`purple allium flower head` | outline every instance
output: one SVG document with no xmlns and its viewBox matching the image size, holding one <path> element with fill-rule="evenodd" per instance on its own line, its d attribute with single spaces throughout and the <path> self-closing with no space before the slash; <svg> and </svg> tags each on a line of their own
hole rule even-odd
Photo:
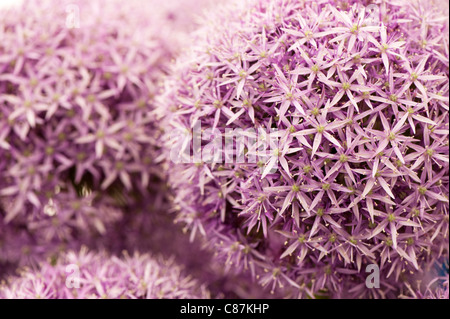
<svg viewBox="0 0 450 319">
<path fill-rule="evenodd" d="M 203 234 L 216 246 L 217 256 L 226 262 L 227 267 L 238 272 L 246 271 L 270 291 L 283 290 L 296 297 L 345 296 L 398 297 L 406 281 L 426 263 L 448 254 L 449 83 L 448 19 L 428 1 L 293 1 L 267 0 L 254 3 L 232 2 L 207 15 L 205 26 L 197 34 L 191 51 L 178 59 L 161 101 L 160 115 L 165 118 L 167 146 L 171 153 L 179 155 L 177 163 L 169 163 L 170 184 L 174 189 L 177 218 L 190 228 L 192 235 Z M 372 264 L 379 266 L 381 289 L 367 289 L 365 266 Z M 230 129 L 244 131 L 242 142 L 231 150 L 220 146 Z M 276 145 L 268 150 L 254 142 L 255 131 Z M 201 125 L 199 132 L 213 131 L 196 138 L 195 129 Z M 195 157 L 208 155 L 215 148 L 217 158 Z M 242 153 L 244 162 L 233 157 Z"/>
<path fill-rule="evenodd" d="M 39 214 L 45 213 L 45 205 L 50 202 L 59 203 L 57 192 L 73 182 L 79 190 L 83 188 L 111 191 L 112 187 L 118 187 L 120 191 L 148 194 L 149 186 L 160 173 L 155 164 L 158 160 L 157 144 L 158 132 L 153 123 L 151 114 L 153 97 L 158 90 L 158 83 L 164 74 L 166 66 L 177 49 L 176 35 L 172 38 L 158 25 L 165 20 L 157 16 L 150 20 L 147 14 L 153 9 L 133 1 L 122 10 L 117 10 L 115 1 L 81 1 L 75 6 L 55 1 L 27 1 L 25 6 L 0 12 L 1 45 L 0 56 L 0 177 L 0 196 L 10 200 L 5 221 L 9 222 L 26 210 Z M 69 21 L 68 12 L 72 11 L 77 21 Z"/>
<path fill-rule="evenodd" d="M 98 298 L 164 299 L 210 298 L 209 293 L 205 287 L 192 277 L 185 274 L 182 268 L 171 259 L 166 259 L 145 254 L 136 253 L 132 255 L 125 253 L 121 258 L 109 255 L 104 252 L 96 253 L 90 252 L 84 247 L 78 252 L 70 252 L 63 254 L 56 260 L 42 263 L 39 270 L 23 269 L 19 277 L 10 277 L 0 287 L 0 297 L 9 299 L 13 298 L 38 299 L 73 299 Z"/>
</svg>

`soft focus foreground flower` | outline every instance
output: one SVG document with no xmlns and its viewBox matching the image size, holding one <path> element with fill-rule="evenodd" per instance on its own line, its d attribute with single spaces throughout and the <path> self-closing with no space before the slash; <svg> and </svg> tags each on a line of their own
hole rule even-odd
<svg viewBox="0 0 450 319">
<path fill-rule="evenodd" d="M 125 253 L 121 258 L 109 255 L 103 252 L 97 253 L 89 252 L 85 247 L 78 252 L 70 252 L 63 254 L 57 259 L 42 263 L 39 270 L 23 269 L 19 277 L 11 277 L 0 286 L 0 298 L 48 299 L 107 298 L 156 299 L 163 298 L 168 299 L 209 298 L 209 293 L 205 287 L 190 276 L 186 275 L 181 267 L 176 264 L 172 259 L 166 259 L 145 254 L 136 254 L 130 255 Z"/>
<path fill-rule="evenodd" d="M 168 163 L 171 185 L 175 191 L 177 219 L 189 226 L 192 236 L 203 233 L 216 247 L 216 255 L 230 269 L 248 273 L 271 291 L 286 290 L 286 296 L 307 297 L 397 297 L 411 275 L 448 252 L 449 89 L 448 19 L 428 1 L 336 1 L 292 1 L 268 0 L 255 3 L 235 2 L 209 13 L 204 28 L 199 31 L 192 50 L 178 60 L 161 101 L 160 115 L 165 118 L 167 137 L 176 129 L 189 137 L 196 126 L 217 130 L 224 136 L 227 129 L 263 129 L 269 134 L 271 129 L 279 140 L 279 147 L 269 153 L 259 153 L 259 161 L 213 163 L 190 157 L 190 163 Z M 367 289 L 365 268 L 372 263 L 380 267 L 380 289 Z M 247 161 L 255 152 L 255 147 L 247 138 L 243 148 Z M 195 151 L 195 142 L 179 135 L 176 142 L 183 140 Z M 207 136 L 196 145 L 205 146 L 212 140 Z M 369 12 L 369 3 L 375 8 L 376 16 Z M 230 156 L 221 149 L 221 159 Z"/>
<path fill-rule="evenodd" d="M 47 206 L 46 210 L 53 210 L 50 215 L 34 216 L 20 216 L 11 223 L 5 223 L 4 213 L 0 210 L 0 278 L 18 267 L 27 266 L 36 266 L 38 262 L 47 257 L 56 255 L 70 248 L 77 249 L 84 244 L 93 247 L 102 247 L 102 243 L 96 240 L 102 237 L 111 237 L 109 228 L 123 220 L 123 211 L 107 196 L 101 197 L 97 194 L 92 193 L 87 196 L 80 197 L 72 191 L 60 195 L 61 201 L 57 207 Z"/>
<path fill-rule="evenodd" d="M 147 14 L 152 10 L 151 6 L 141 6 L 141 2 L 132 2 L 122 10 L 117 10 L 115 1 L 79 1 L 75 8 L 59 1 L 27 1 L 25 6 L 1 12 L 0 33 L 1 42 L 0 53 L 0 195 L 7 204 L 5 221 L 9 222 L 21 214 L 41 215 L 46 213 L 46 205 L 54 203 L 57 207 L 64 199 L 59 196 L 73 183 L 80 192 L 83 188 L 110 191 L 114 186 L 124 193 L 133 191 L 146 195 L 150 184 L 161 175 L 155 164 L 158 160 L 157 144 L 158 133 L 151 116 L 153 99 L 168 62 L 177 48 L 176 35 L 171 38 L 159 24 L 170 25 L 161 17 L 148 18 Z M 80 28 L 70 28 L 68 13 L 72 10 Z"/>
</svg>

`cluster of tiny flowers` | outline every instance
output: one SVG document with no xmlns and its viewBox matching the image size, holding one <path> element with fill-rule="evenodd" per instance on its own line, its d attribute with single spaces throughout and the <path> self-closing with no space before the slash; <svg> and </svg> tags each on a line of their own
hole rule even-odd
<svg viewBox="0 0 450 319">
<path fill-rule="evenodd" d="M 136 253 L 132 255 L 124 254 L 121 258 L 109 255 L 103 252 L 97 253 L 90 252 L 84 247 L 78 252 L 70 252 L 60 255 L 58 259 L 42 263 L 38 272 L 31 269 L 23 269 L 19 277 L 11 277 L 0 286 L 0 299 L 82 299 L 115 298 L 138 299 L 196 299 L 200 298 L 204 299 L 210 297 L 208 290 L 189 275 L 185 275 L 183 269 L 172 260 L 152 256 L 148 254 L 140 254 Z"/>
<path fill-rule="evenodd" d="M 99 6 L 89 5 L 89 1 L 81 1 L 73 11 L 83 15 L 79 28 L 71 28 L 66 25 L 67 7 L 58 2 L 37 0 L 27 2 L 25 6 L 1 13 L 0 78 L 0 195 L 6 205 L 6 223 L 27 211 L 37 216 L 44 214 L 51 215 L 58 212 L 59 193 L 71 192 L 70 188 L 75 185 L 78 191 L 93 188 L 106 192 L 116 181 L 124 191 L 140 191 L 146 193 L 154 175 L 160 171 L 155 166 L 158 133 L 153 124 L 151 114 L 153 97 L 164 71 L 165 61 L 172 57 L 169 40 L 155 36 L 157 27 L 144 22 L 148 19 L 137 3 L 119 11 L 113 2 L 95 2 Z"/>
<path fill-rule="evenodd" d="M 153 99 L 168 63 L 178 47 L 176 34 L 170 35 L 170 17 L 152 12 L 151 6 L 141 6 L 139 1 L 132 1 L 123 9 L 117 10 L 118 1 L 79 1 L 75 4 L 49 0 L 31 0 L 18 7 L 0 11 L 0 222 L 10 228 L 0 233 L 0 246 L 6 250 L 0 255 L 0 263 L 11 263 L 29 257 L 38 258 L 36 251 L 50 252 L 50 243 L 55 243 L 55 247 L 92 235 L 104 234 L 107 225 L 118 221 L 123 216 L 120 206 L 126 196 L 128 201 L 140 196 L 155 200 L 154 210 L 158 210 L 155 194 L 162 188 L 161 172 L 156 163 L 158 159 L 158 130 L 152 120 Z M 9 255 L 6 251 L 14 248 L 23 247 Z M 24 234 L 16 238 L 12 234 Z"/>
<path fill-rule="evenodd" d="M 192 235 L 202 234 L 215 246 L 216 256 L 231 270 L 250 273 L 253 278 L 271 291 L 284 290 L 295 297 L 398 297 L 409 277 L 441 256 L 448 255 L 449 190 L 449 75 L 448 18 L 429 1 L 296 1 L 267 0 L 254 3 L 232 2 L 210 14 L 204 28 L 197 33 L 192 50 L 178 59 L 171 78 L 167 80 L 158 114 L 165 119 L 168 153 L 183 138 L 181 153 L 200 146 L 211 151 L 212 136 L 202 136 L 198 142 L 193 135 L 196 126 L 214 131 L 214 138 L 226 136 L 227 129 L 256 131 L 276 141 L 276 148 L 263 149 L 249 137 L 231 152 L 235 156 L 243 149 L 246 159 L 256 155 L 257 161 L 226 161 L 230 150 L 218 149 L 220 161 L 213 162 L 192 157 L 186 162 L 171 163 L 168 172 L 178 220 L 186 224 Z M 365 268 L 372 264 L 379 266 L 381 289 L 367 289 Z M 173 130 L 184 132 L 174 143 L 170 136 Z"/>
<path fill-rule="evenodd" d="M 110 199 L 106 197 L 98 197 L 94 199 L 92 194 L 86 197 L 81 197 L 73 193 L 65 193 L 60 195 L 61 202 L 58 214 L 51 216 L 40 216 L 29 218 L 18 218 L 12 222 L 5 223 L 5 213 L 0 210 L 0 278 L 18 267 L 27 265 L 34 266 L 45 257 L 54 255 L 71 248 L 78 248 L 83 244 L 94 246 L 101 243 L 95 241 L 100 237 L 106 236 L 110 233 L 109 228 L 121 221 L 124 215 L 121 209 Z"/>
</svg>

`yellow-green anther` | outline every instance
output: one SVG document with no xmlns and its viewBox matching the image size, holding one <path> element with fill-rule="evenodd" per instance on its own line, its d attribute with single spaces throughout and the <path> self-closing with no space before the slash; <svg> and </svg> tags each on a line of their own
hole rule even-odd
<svg viewBox="0 0 450 319">
<path fill-rule="evenodd" d="M 213 103 L 214 107 L 218 109 L 222 107 L 222 102 L 218 100 L 215 100 Z"/>
<path fill-rule="evenodd" d="M 87 96 L 87 101 L 90 103 L 92 103 L 96 101 L 96 99 L 95 95 L 91 94 Z"/>
<path fill-rule="evenodd" d="M 45 150 L 45 153 L 48 155 L 53 155 L 54 151 L 54 148 L 50 146 L 47 146 Z"/>
<path fill-rule="evenodd" d="M 279 149 L 278 148 L 273 151 L 273 155 L 278 157 L 279 155 L 280 157 L 281 153 Z"/>
<path fill-rule="evenodd" d="M 124 163 L 120 161 L 116 163 L 116 169 L 118 170 L 122 170 L 124 167 Z"/>
<path fill-rule="evenodd" d="M 38 80 L 34 78 L 30 80 L 30 84 L 33 88 L 34 87 L 38 85 Z"/>
<path fill-rule="evenodd" d="M 304 32 L 306 38 L 307 37 L 308 38 L 312 36 L 313 35 L 312 31 L 308 30 Z"/>
<path fill-rule="evenodd" d="M 282 271 L 278 268 L 275 268 L 272 273 L 273 277 L 277 277 L 281 272 Z"/>
<path fill-rule="evenodd" d="M 391 132 L 389 135 L 389 140 L 395 140 L 396 136 L 395 133 Z"/>
<path fill-rule="evenodd" d="M 344 163 L 348 161 L 348 157 L 344 154 L 341 154 L 340 157 L 339 161 L 342 163 Z"/>
</svg>

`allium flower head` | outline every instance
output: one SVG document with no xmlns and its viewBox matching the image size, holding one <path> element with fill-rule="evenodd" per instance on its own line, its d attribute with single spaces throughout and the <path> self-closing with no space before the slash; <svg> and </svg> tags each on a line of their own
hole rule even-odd
<svg viewBox="0 0 450 319">
<path fill-rule="evenodd" d="M 62 255 L 56 260 L 43 263 L 38 270 L 25 269 L 21 271 L 20 277 L 11 277 L 0 286 L 0 298 L 5 299 L 65 299 L 108 298 L 147 299 L 186 299 L 209 298 L 209 293 L 206 288 L 194 279 L 184 274 L 183 269 L 170 259 L 165 259 L 144 254 L 136 254 L 130 255 L 125 253 L 121 258 L 109 255 L 104 252 L 94 253 L 83 248 L 78 252 L 69 252 Z"/>
<path fill-rule="evenodd" d="M 199 31 L 191 51 L 178 60 L 161 102 L 160 113 L 166 120 L 168 147 L 187 156 L 169 168 L 170 183 L 175 191 L 179 220 L 187 224 L 193 235 L 201 233 L 216 245 L 217 256 L 237 272 L 246 271 L 272 292 L 284 288 L 299 297 L 315 297 L 323 294 L 330 297 L 354 296 L 397 297 L 409 275 L 421 269 L 423 263 L 448 253 L 449 89 L 448 18 L 427 1 L 368 2 L 364 1 L 293 1 L 267 0 L 254 3 L 233 2 L 208 15 L 204 28 Z M 185 150 L 211 149 L 212 139 L 227 137 L 229 129 L 247 131 L 246 139 L 230 151 L 219 147 L 217 162 L 193 156 Z M 381 289 L 366 289 L 366 265 L 375 264 L 379 267 Z M 275 148 L 261 150 L 253 141 L 255 132 L 275 141 Z M 193 132 L 197 126 L 214 131 L 196 140 Z M 244 153 L 245 161 L 225 160 L 239 153 Z M 181 132 L 174 144 L 170 137 L 174 130 Z"/>
<path fill-rule="evenodd" d="M 75 5 L 57 1 L 33 0 L 20 7 L 0 12 L 0 109 L 0 196 L 11 205 L 7 209 L 6 223 L 27 210 L 40 214 L 45 213 L 45 205 L 50 202 L 58 203 L 57 192 L 66 190 L 72 182 L 79 191 L 83 188 L 110 191 L 115 184 L 121 192 L 135 191 L 146 194 L 154 178 L 160 173 L 154 164 L 158 161 L 157 144 L 158 133 L 153 123 L 151 114 L 154 96 L 166 67 L 177 47 L 176 37 L 167 38 L 163 28 L 159 27 L 158 19 L 164 22 L 165 17 L 155 16 L 153 20 L 146 15 L 152 8 L 133 1 L 122 10 L 117 10 L 115 1 L 80 1 Z"/>
</svg>

